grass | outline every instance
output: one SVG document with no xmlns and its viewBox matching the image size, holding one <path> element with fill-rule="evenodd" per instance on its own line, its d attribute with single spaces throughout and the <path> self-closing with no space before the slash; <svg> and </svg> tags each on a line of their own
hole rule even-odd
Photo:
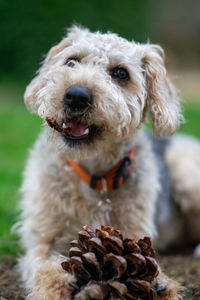
<svg viewBox="0 0 200 300">
<path fill-rule="evenodd" d="M 39 131 L 40 131 L 41 121 L 37 116 L 32 115 L 26 110 L 22 100 L 23 90 L 23 85 L 11 84 L 8 85 L 4 83 L 0 89 L 0 97 L 1 101 L 0 110 L 0 179 L 0 256 L 7 254 L 16 254 L 19 250 L 17 243 L 17 237 L 13 234 L 10 231 L 11 226 L 16 222 L 18 213 L 17 204 L 19 197 L 19 188 L 21 184 L 24 166 L 28 155 L 28 151 L 38 135 Z M 200 103 L 197 102 L 185 105 L 185 116 L 188 121 L 187 123 L 181 126 L 180 131 L 196 136 L 200 138 L 199 122 L 200 110 Z"/>
<path fill-rule="evenodd" d="M 18 238 L 13 234 L 10 231 L 11 226 L 16 222 L 17 216 L 17 201 L 19 197 L 19 188 L 21 184 L 24 165 L 28 154 L 28 150 L 33 143 L 37 136 L 39 131 L 41 122 L 38 117 L 29 114 L 26 110 L 22 100 L 22 94 L 23 96 L 22 88 L 19 89 L 13 85 L 9 87 L 7 95 L 5 92 L 5 87 L 0 89 L 0 99 L 2 99 L 0 107 L 0 129 L 1 127 L 0 136 L 0 255 L 7 254 L 15 254 L 19 250 L 16 242 Z"/>
<path fill-rule="evenodd" d="M 185 124 L 182 124 L 179 131 L 180 132 L 194 136 L 198 138 L 200 138 L 200 129 L 199 125 L 200 111 L 200 98 L 199 101 L 189 102 L 185 103 L 184 108 L 184 112 L 185 120 L 186 120 Z"/>
</svg>

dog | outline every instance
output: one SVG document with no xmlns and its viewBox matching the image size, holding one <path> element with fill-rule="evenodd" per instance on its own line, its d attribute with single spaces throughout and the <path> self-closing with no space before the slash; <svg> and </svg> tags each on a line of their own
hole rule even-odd
<svg viewBox="0 0 200 300">
<path fill-rule="evenodd" d="M 70 299 L 69 284 L 74 278 L 59 267 L 70 241 L 74 239 L 78 231 L 87 223 L 96 228 L 103 224 L 111 224 L 122 231 L 125 237 L 133 237 L 137 239 L 146 236 L 151 236 L 157 249 L 163 250 L 170 246 L 188 242 L 185 236 L 186 228 L 192 241 L 196 243 L 200 242 L 200 189 L 199 178 L 200 146 L 198 142 L 190 137 L 178 135 L 168 139 L 177 129 L 183 119 L 179 100 L 175 88 L 166 73 L 164 62 L 164 53 L 161 46 L 131 42 L 112 33 L 103 34 L 99 32 L 93 33 L 84 28 L 73 26 L 62 41 L 51 49 L 37 75 L 25 90 L 25 104 L 30 111 L 40 116 L 44 121 L 44 128 L 32 150 L 25 170 L 22 188 L 20 235 L 25 254 L 19 261 L 19 268 L 28 293 L 27 299 Z M 165 278 L 161 271 L 161 280 L 168 281 L 168 294 L 165 299 L 179 299 L 177 284 Z M 154 135 L 149 134 L 145 129 L 145 122 L 150 118 Z"/>
</svg>

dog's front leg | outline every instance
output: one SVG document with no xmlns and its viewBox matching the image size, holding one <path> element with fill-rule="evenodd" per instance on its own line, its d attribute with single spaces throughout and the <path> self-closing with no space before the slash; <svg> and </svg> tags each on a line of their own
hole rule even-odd
<svg viewBox="0 0 200 300">
<path fill-rule="evenodd" d="M 63 257 L 57 253 L 51 251 L 49 245 L 40 245 L 30 250 L 28 250 L 25 256 L 20 259 L 19 266 L 22 276 L 22 278 L 25 283 L 28 293 L 27 299 L 32 300 L 63 300 L 70 299 L 72 289 L 69 283 L 74 281 L 73 276 L 67 273 L 62 269 L 61 264 Z"/>
</svg>

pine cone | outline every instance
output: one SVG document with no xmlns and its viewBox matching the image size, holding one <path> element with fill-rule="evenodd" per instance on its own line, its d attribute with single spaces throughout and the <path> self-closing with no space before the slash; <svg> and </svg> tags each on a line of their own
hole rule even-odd
<svg viewBox="0 0 200 300">
<path fill-rule="evenodd" d="M 75 276 L 76 282 L 71 284 L 74 290 L 72 294 L 72 299 L 78 300 L 93 299 L 101 300 L 108 299 L 116 300 L 119 299 L 128 299 L 137 300 L 144 299 L 146 300 L 157 299 L 158 294 L 162 292 L 165 288 L 157 285 L 156 278 L 159 272 L 157 263 L 155 259 L 155 253 L 152 247 L 150 238 L 146 237 L 137 242 L 133 239 L 124 239 L 120 231 L 110 226 L 103 226 L 99 229 L 94 230 L 89 226 L 84 226 L 84 230 L 78 233 L 79 240 L 73 240 L 69 252 L 69 258 L 61 264 L 63 269 Z"/>
</svg>

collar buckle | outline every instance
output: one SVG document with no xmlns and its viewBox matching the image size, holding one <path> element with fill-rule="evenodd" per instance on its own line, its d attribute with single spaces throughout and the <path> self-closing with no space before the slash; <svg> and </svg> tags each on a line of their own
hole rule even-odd
<svg viewBox="0 0 200 300">
<path fill-rule="evenodd" d="M 96 189 L 102 190 L 102 197 L 106 198 L 107 190 L 116 189 L 120 187 L 123 183 L 127 177 L 131 170 L 131 166 L 134 156 L 134 148 L 132 148 L 129 153 L 128 155 L 127 155 L 121 160 L 112 169 L 102 176 L 93 175 L 88 172 L 85 168 L 69 158 L 68 161 L 69 164 L 74 170 L 80 178 L 88 184 L 91 188 Z"/>
</svg>

